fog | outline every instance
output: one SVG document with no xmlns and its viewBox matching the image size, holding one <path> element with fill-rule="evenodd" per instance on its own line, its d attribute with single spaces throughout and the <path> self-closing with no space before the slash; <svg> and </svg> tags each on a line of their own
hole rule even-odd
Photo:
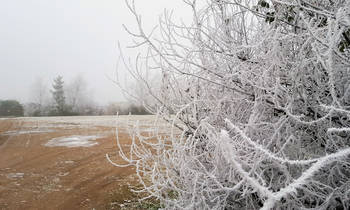
<svg viewBox="0 0 350 210">
<path fill-rule="evenodd" d="M 119 40 L 123 49 L 132 41 L 131 37 L 123 30 L 122 23 L 133 28 L 135 23 L 123 0 L 62 0 L 58 1 L 50 0 L 13 0 L 9 1 L 2 1 L 0 12 L 0 99 L 16 99 L 23 103 L 31 102 L 31 87 L 38 78 L 42 79 L 50 89 L 53 79 L 60 74 L 66 82 L 79 75 L 83 76 L 89 86 L 89 95 L 102 105 L 112 101 L 124 101 L 122 93 L 111 80 L 115 79 L 119 52 L 117 45 Z M 183 19 L 189 11 L 181 0 L 176 1 L 166 0 L 136 0 L 136 4 L 145 24 L 146 29 L 149 29 L 158 22 L 158 17 L 165 8 L 174 9 L 175 15 L 180 13 Z M 126 51 L 126 56 L 133 57 L 134 53 Z M 122 73 L 125 71 L 121 65 L 117 70 Z"/>
</svg>

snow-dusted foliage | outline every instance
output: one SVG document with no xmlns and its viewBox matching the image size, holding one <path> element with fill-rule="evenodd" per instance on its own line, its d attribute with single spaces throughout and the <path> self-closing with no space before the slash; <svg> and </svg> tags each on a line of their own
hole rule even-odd
<svg viewBox="0 0 350 210">
<path fill-rule="evenodd" d="M 145 78 L 137 77 L 154 103 L 144 105 L 172 124 L 174 129 L 167 135 L 144 136 L 139 132 L 134 133 L 130 151 L 120 151 L 121 156 L 131 165 L 135 166 L 145 192 L 159 199 L 166 209 L 350 209 L 350 2 L 346 0 L 335 1 L 331 0 L 209 0 L 203 5 L 197 5 L 195 0 L 185 0 L 184 4 L 193 9 L 193 21 L 191 25 L 173 23 L 170 13 L 165 13 L 159 24 L 161 35 L 156 38 L 143 31 L 142 23 L 133 3 L 128 4 L 138 23 L 138 32 L 130 31 L 136 41 L 136 46 L 148 45 L 147 54 L 137 60 L 133 75 L 143 75 L 138 72 L 160 69 L 162 74 L 160 89 L 150 87 Z M 180 136 L 176 132 L 178 128 L 183 132 Z"/>
</svg>

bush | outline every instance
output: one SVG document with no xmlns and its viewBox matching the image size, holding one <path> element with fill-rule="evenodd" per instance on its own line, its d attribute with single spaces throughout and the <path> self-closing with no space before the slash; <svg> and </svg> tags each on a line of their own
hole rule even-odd
<svg viewBox="0 0 350 210">
<path fill-rule="evenodd" d="M 139 133 L 133 133 L 133 141 L 129 152 L 121 150 L 120 154 L 129 164 L 135 166 L 144 190 L 157 199 L 168 209 L 350 209 L 350 53 L 349 49 L 350 11 L 350 1 L 335 1 L 323 0 L 310 2 L 285 0 L 279 1 L 259 1 L 254 6 L 252 1 L 235 1 L 213 0 L 207 2 L 205 6 L 198 7 L 195 1 L 185 1 L 193 10 L 193 24 L 176 26 L 167 13 L 159 25 L 163 39 L 155 38 L 144 32 L 134 5 L 128 5 L 137 20 L 139 32 L 132 32 L 140 46 L 148 45 L 146 60 L 139 56 L 132 75 L 150 89 L 145 92 L 155 99 L 155 104 L 147 104 L 149 109 L 167 121 L 173 122 L 173 131 L 167 136 L 155 133 L 155 137 L 143 136 Z M 161 69 L 162 85 L 158 89 L 148 85 L 146 77 L 140 78 L 143 65 L 146 73 L 151 69 Z M 171 110 L 176 113 L 174 121 L 169 114 Z M 176 128 L 182 131 L 178 136 Z"/>
<path fill-rule="evenodd" d="M 24 114 L 24 109 L 23 107 L 18 101 L 14 100 L 3 100 L 5 101 L 0 101 L 0 116 L 3 117 L 13 116 L 17 117 L 25 115 Z"/>
</svg>

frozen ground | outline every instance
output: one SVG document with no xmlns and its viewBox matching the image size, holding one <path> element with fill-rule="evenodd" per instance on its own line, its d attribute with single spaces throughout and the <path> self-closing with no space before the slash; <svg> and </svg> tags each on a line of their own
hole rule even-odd
<svg viewBox="0 0 350 210">
<path fill-rule="evenodd" d="M 92 126 L 96 126 L 113 127 L 120 129 L 125 129 L 134 127 L 137 124 L 141 132 L 152 132 L 157 131 L 160 133 L 166 133 L 169 131 L 170 125 L 161 119 L 157 119 L 154 115 L 134 115 L 130 116 L 126 115 L 127 116 L 79 116 L 57 117 L 30 117 L 16 118 L 16 120 L 23 120 L 26 122 L 30 122 L 29 127 L 39 129 L 49 129 L 47 130 L 58 128 L 70 129 L 81 128 L 88 128 Z"/>
<path fill-rule="evenodd" d="M 27 121 L 35 123 L 42 124 L 42 122 L 47 122 L 48 125 L 58 125 L 63 126 L 61 125 L 67 124 L 70 126 L 75 126 L 73 125 L 79 126 L 83 125 L 94 126 L 103 126 L 114 127 L 118 125 L 124 126 L 128 124 L 132 124 L 139 120 L 140 124 L 148 124 L 152 123 L 156 118 L 152 115 L 144 115 L 140 116 L 138 115 L 136 116 L 78 116 L 56 117 L 32 117 L 16 118 L 19 119 L 23 119 Z"/>
<path fill-rule="evenodd" d="M 78 117 L 49 117 L 0 119 L 0 209 L 104 209 L 110 209 L 110 203 L 114 202 L 118 205 L 124 203 L 124 200 L 132 200 L 135 196 L 129 189 L 128 183 L 134 182 L 134 168 L 118 168 L 109 163 L 105 156 L 109 154 L 114 162 L 123 163 L 121 157 L 117 155 L 118 150 L 115 137 L 116 117 L 112 116 L 94 117 Z M 122 129 L 118 136 L 126 150 L 131 142 L 130 136 Z M 136 120 L 130 121 L 135 123 L 139 119 L 146 123 L 153 117 L 132 117 Z M 126 127 L 125 118 L 119 121 L 118 127 Z"/>
</svg>

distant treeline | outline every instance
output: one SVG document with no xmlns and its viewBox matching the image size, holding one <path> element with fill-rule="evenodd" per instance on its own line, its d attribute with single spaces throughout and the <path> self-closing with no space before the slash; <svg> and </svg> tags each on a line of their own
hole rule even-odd
<svg viewBox="0 0 350 210">
<path fill-rule="evenodd" d="M 50 89 L 42 82 L 44 81 L 40 79 L 35 82 L 31 91 L 31 102 L 23 104 L 15 100 L 0 100 L 0 117 L 40 116 L 73 116 L 82 115 L 86 116 L 99 115 L 126 115 L 130 114 L 135 115 L 141 115 L 150 114 L 146 109 L 139 105 L 127 102 L 117 103 L 111 103 L 105 106 L 100 106 L 95 103 L 87 87 L 87 84 L 82 76 L 78 76 L 67 84 L 63 81 L 63 76 L 58 76 L 53 81 Z"/>
<path fill-rule="evenodd" d="M 0 117 L 40 116 L 71 116 L 82 115 L 86 116 L 99 115 L 126 115 L 130 114 L 135 115 L 142 115 L 151 114 L 143 107 L 136 104 L 127 102 L 117 103 L 111 103 L 105 106 L 100 106 L 95 103 L 90 94 L 87 88 L 87 84 L 81 75 L 66 85 L 62 76 L 58 76 L 53 81 L 51 88 L 49 88 L 39 79 L 34 83 L 31 96 L 31 102 L 23 104 L 15 100 L 0 100 Z"/>
<path fill-rule="evenodd" d="M 111 103 L 106 106 L 99 106 L 87 105 L 80 109 L 74 110 L 68 106 L 59 114 L 54 104 L 42 106 L 42 105 L 35 103 L 28 103 L 23 105 L 19 102 L 15 100 L 0 100 L 0 117 L 14 117 L 31 116 L 29 117 L 38 116 L 75 116 L 82 115 L 86 116 L 107 115 L 117 115 L 115 114 L 124 115 L 146 115 L 151 114 L 142 106 L 131 103 L 123 102 L 125 103 Z"/>
<path fill-rule="evenodd" d="M 90 104 L 73 110 L 68 104 L 63 110 L 63 111 L 59 113 L 54 105 L 41 106 L 35 103 L 29 103 L 24 105 L 24 115 L 27 116 L 86 116 L 109 115 L 117 115 L 115 114 L 124 115 L 146 115 L 151 114 L 142 106 L 130 103 L 111 103 L 106 106 L 99 106 Z"/>
<path fill-rule="evenodd" d="M 135 115 L 145 115 L 152 114 L 149 112 L 142 106 L 131 103 L 127 103 L 125 102 L 123 103 L 111 103 L 107 106 L 104 109 L 104 114 L 109 115 L 115 115 L 117 114 L 122 115 L 126 115 L 130 114 Z"/>
</svg>

